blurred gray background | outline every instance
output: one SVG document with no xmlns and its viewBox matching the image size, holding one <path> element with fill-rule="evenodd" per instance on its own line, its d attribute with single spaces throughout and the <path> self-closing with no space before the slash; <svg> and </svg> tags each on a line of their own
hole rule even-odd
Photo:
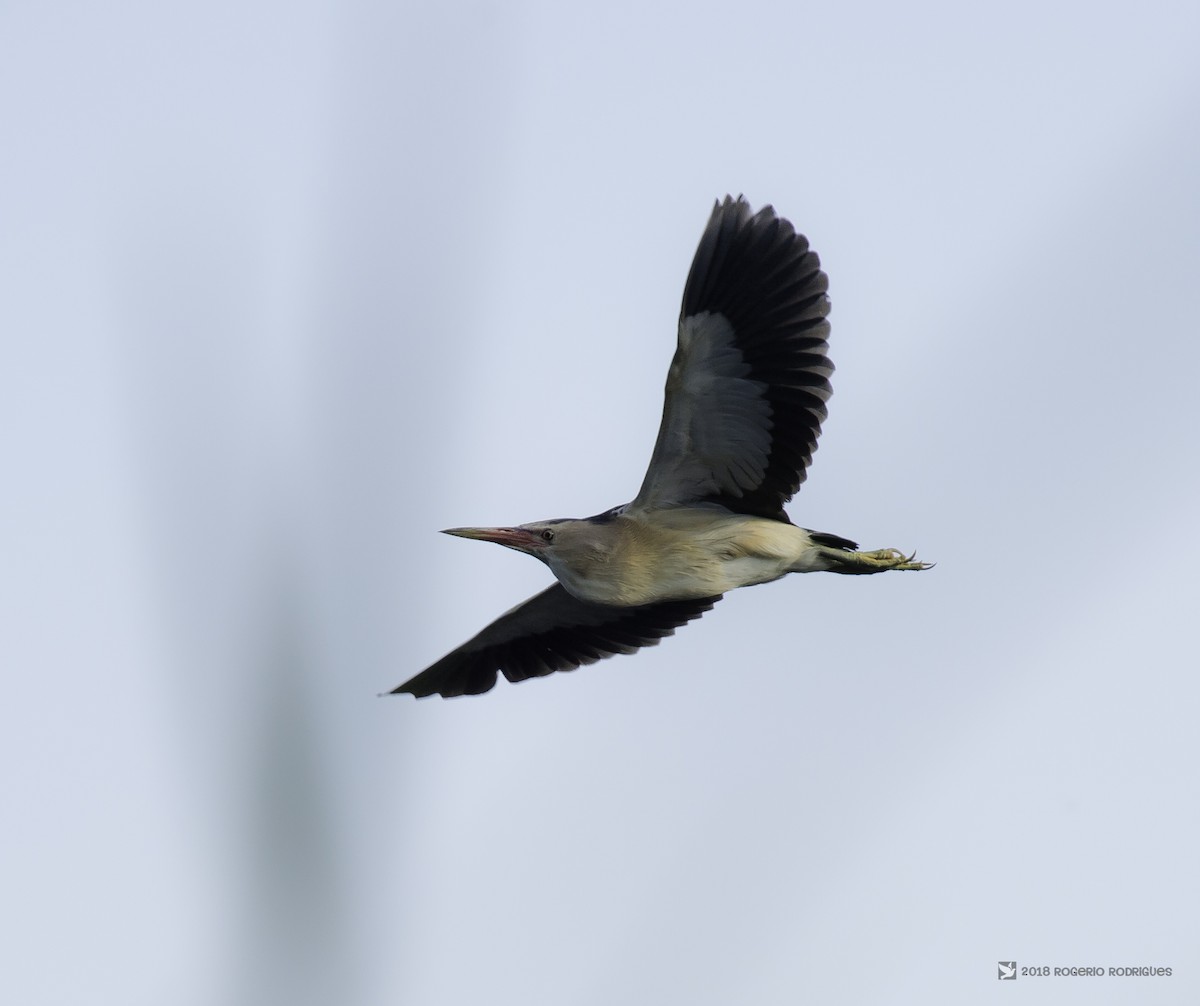
<svg viewBox="0 0 1200 1006">
<path fill-rule="evenodd" d="M 1197 594 L 1200 394 L 1200 13 L 1194 3 L 1092 4 L 391 5 L 377 2 L 36 4 L 16 1 L 0 11 L 0 520 L 0 748 L 4 771 L 0 997 L 27 1004 L 716 1004 L 1200 1002 Z M 798 523 L 937 561 L 932 573 L 861 578 L 811 575 L 739 592 L 660 648 L 468 700 L 377 698 L 548 582 L 546 569 L 509 551 L 440 536 L 438 528 L 591 514 L 634 495 L 654 441 L 683 280 L 713 200 L 729 191 L 775 207 L 811 239 L 831 278 L 835 398 L 809 481 L 789 509 Z M 1172 977 L 996 979 L 998 959 L 1030 966 L 1172 966 Z"/>
</svg>

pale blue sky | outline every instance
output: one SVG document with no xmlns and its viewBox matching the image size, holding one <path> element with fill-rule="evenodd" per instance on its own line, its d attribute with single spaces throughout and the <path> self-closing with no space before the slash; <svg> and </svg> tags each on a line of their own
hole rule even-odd
<svg viewBox="0 0 1200 1006">
<path fill-rule="evenodd" d="M 403 6 L 318 3 L 9 5 L 0 16 L 0 455 L 8 488 L 0 497 L 5 853 L 0 869 L 6 1001 L 33 1003 L 541 1004 L 889 1002 L 1182 1003 L 1199 999 L 1196 596 L 1200 334 L 1200 17 L 1194 5 L 856 4 Z M 546 569 L 509 551 L 437 535 L 438 528 L 590 514 L 632 497 L 650 455 L 683 281 L 713 199 L 728 192 L 773 205 L 808 236 L 830 275 L 835 397 L 809 480 L 789 509 L 797 523 L 937 561 L 924 575 L 797 577 L 738 593 L 656 650 L 454 702 L 377 698 L 548 582 Z M 996 978 L 997 959 L 1026 965 L 1170 965 L 1172 978 Z"/>
</svg>

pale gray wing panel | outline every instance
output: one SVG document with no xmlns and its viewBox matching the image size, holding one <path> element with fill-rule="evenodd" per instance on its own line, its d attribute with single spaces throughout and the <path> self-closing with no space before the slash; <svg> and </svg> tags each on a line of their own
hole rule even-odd
<svg viewBox="0 0 1200 1006">
<path fill-rule="evenodd" d="M 738 347 L 732 326 L 724 316 L 705 313 L 680 320 L 677 350 L 667 379 L 663 418 L 651 462 L 635 505 L 673 505 L 725 494 L 742 494 L 759 486 L 765 475 L 772 443 L 772 414 L 765 383 L 750 377 L 751 368 Z"/>
</svg>

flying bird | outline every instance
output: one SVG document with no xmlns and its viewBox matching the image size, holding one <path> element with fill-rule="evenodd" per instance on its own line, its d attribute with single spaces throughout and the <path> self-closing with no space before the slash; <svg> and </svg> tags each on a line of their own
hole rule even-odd
<svg viewBox="0 0 1200 1006">
<path fill-rule="evenodd" d="M 662 422 L 644 481 L 633 501 L 585 519 L 548 519 L 514 527 L 452 528 L 444 533 L 500 544 L 542 560 L 557 578 L 554 585 L 507 612 L 470 640 L 392 691 L 417 696 L 479 694 L 492 689 L 500 672 L 511 682 L 568 670 L 656 643 L 707 611 L 731 589 L 772 581 L 792 572 L 872 573 L 930 568 L 895 548 L 861 552 L 852 540 L 795 526 L 783 509 L 805 478 L 831 395 L 827 279 L 805 237 L 768 205 L 754 214 L 744 199 L 728 197 L 716 204 L 702 236 L 685 285 L 675 353 L 667 378 Z"/>
</svg>

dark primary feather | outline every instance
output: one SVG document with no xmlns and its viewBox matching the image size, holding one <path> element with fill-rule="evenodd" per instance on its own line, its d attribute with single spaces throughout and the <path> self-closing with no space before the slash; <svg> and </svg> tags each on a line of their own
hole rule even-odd
<svg viewBox="0 0 1200 1006">
<path fill-rule="evenodd" d="M 827 279 L 805 238 L 768 206 L 753 215 L 745 200 L 728 197 L 716 205 L 700 242 L 686 283 L 681 314 L 681 340 L 668 382 L 662 429 L 638 502 L 655 505 L 716 503 L 736 512 L 787 521 L 783 507 L 803 482 L 826 412 L 833 366 L 827 356 Z M 725 363 L 719 373 L 683 345 L 684 322 L 705 314 L 722 316 L 733 330 L 729 349 L 740 356 L 740 373 Z M 745 433 L 757 431 L 766 448 L 765 462 L 747 455 Z M 700 324 L 716 326 L 707 331 L 722 332 L 720 320 L 714 318 Z M 704 378 L 712 381 L 700 391 Z"/>
<path fill-rule="evenodd" d="M 557 583 L 503 615 L 476 636 L 393 691 L 421 697 L 437 694 L 447 697 L 486 692 L 494 686 L 500 672 L 512 683 L 558 671 L 569 671 L 617 653 L 631 653 L 644 646 L 656 645 L 660 640 L 713 607 L 720 597 L 670 601 L 638 607 L 613 607 L 578 600 Z"/>
</svg>

